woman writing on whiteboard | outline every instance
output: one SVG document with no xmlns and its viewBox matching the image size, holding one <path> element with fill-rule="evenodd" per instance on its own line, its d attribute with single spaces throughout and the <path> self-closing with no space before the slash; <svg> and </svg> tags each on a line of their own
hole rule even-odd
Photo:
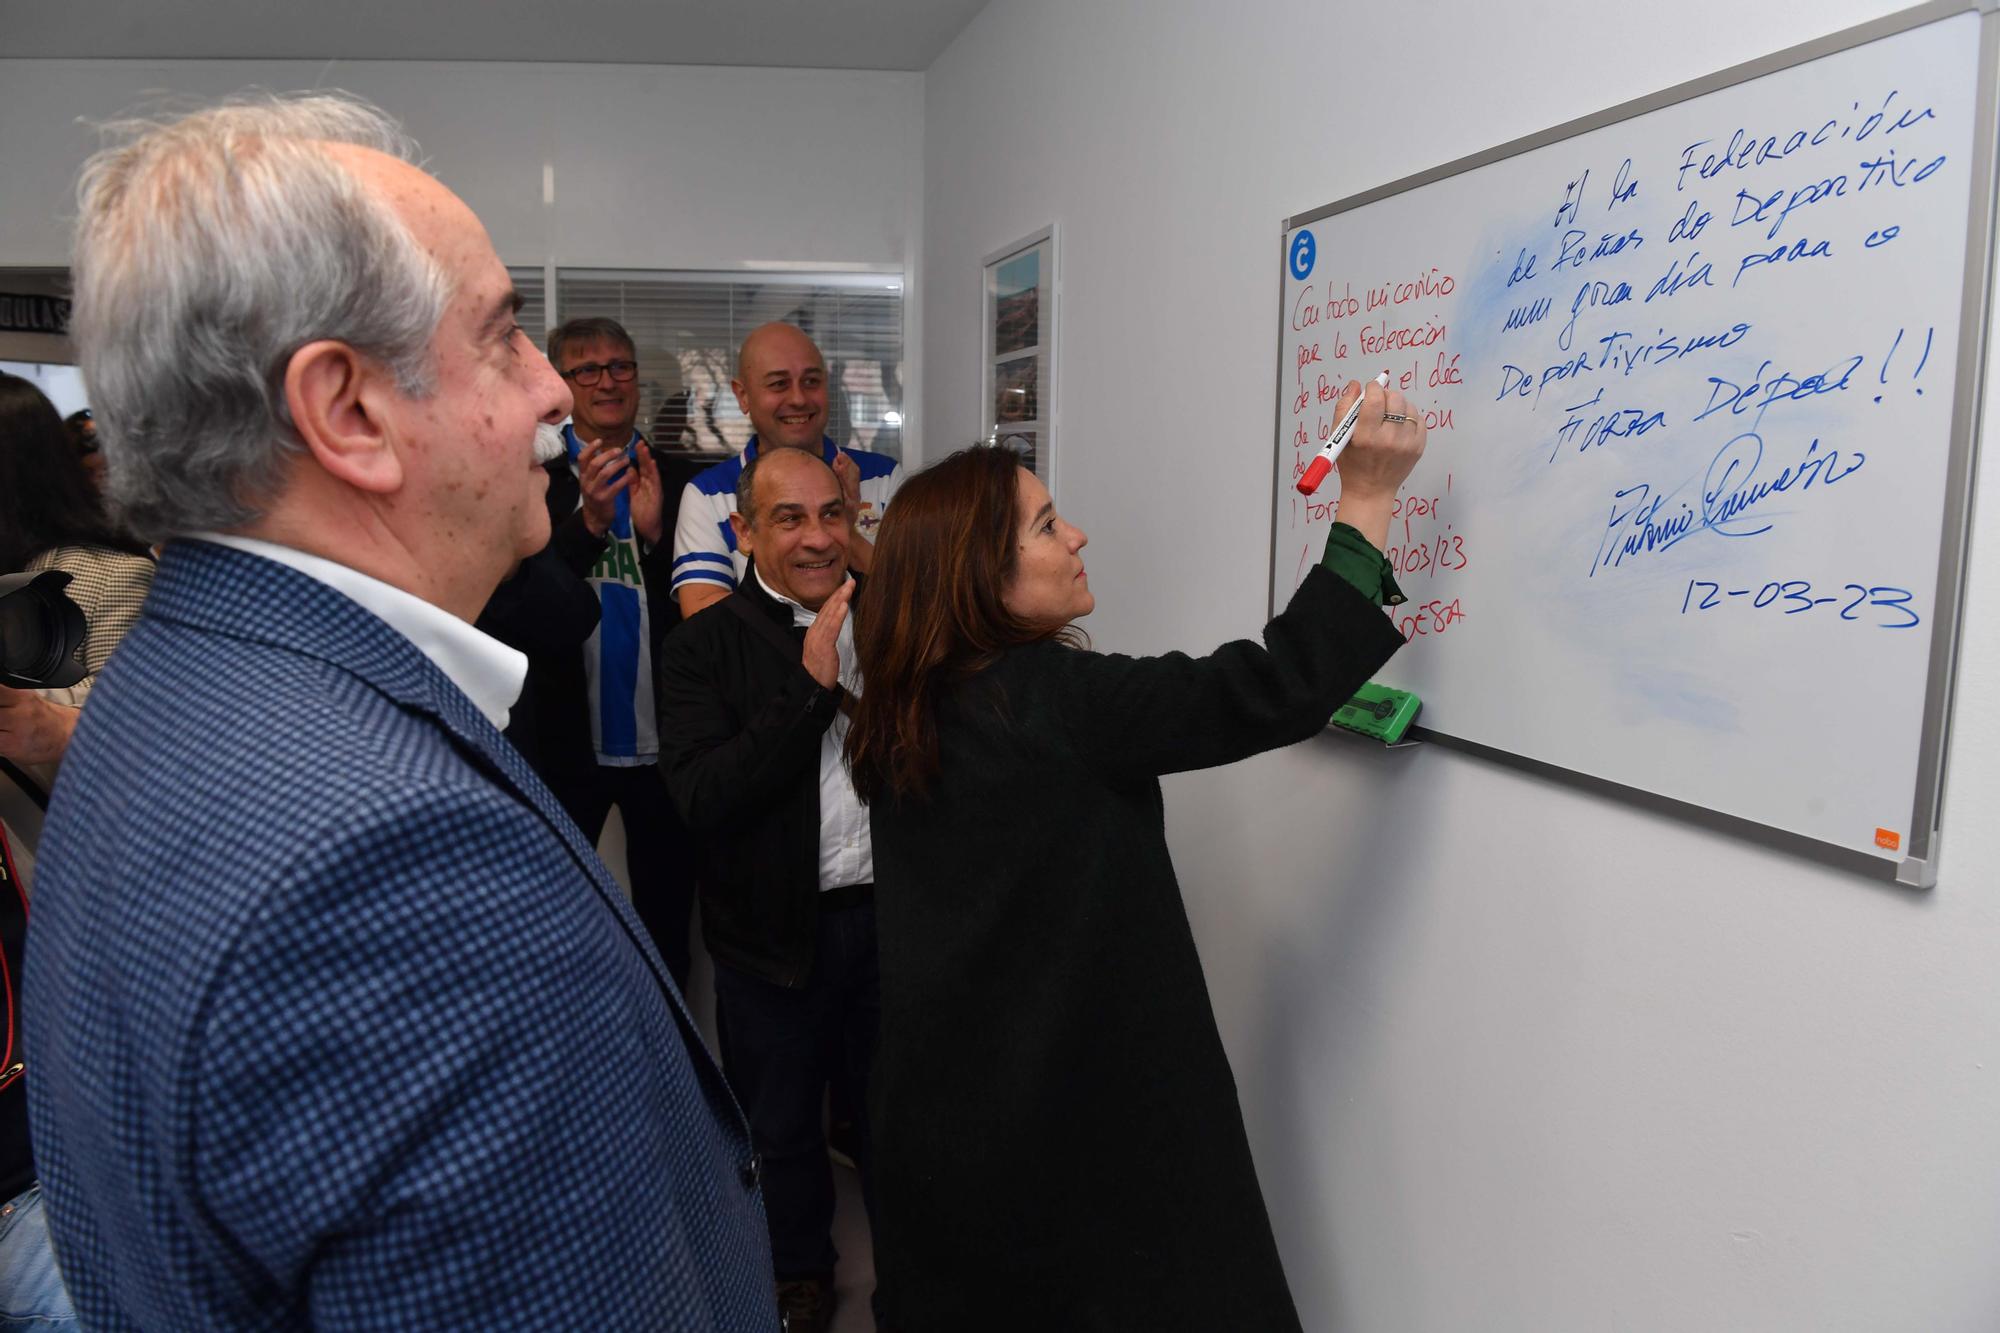
<svg viewBox="0 0 2000 1333">
<path fill-rule="evenodd" d="M 855 786 L 872 811 L 883 1015 L 874 1089 L 878 1268 L 884 1327 L 895 1330 L 1298 1330 L 1164 836 L 1158 775 L 1227 763 L 1310 736 L 1404 642 L 1378 608 L 1397 594 L 1382 552 L 1395 493 L 1423 450 L 1424 431 L 1399 394 L 1370 385 L 1345 455 L 1339 515 L 1323 556 L 1258 643 L 1232 642 L 1206 657 L 1133 658 L 1086 651 L 1073 623 L 1094 608 L 1080 553 L 1086 536 L 1055 513 L 1045 486 L 1004 449 L 968 449 L 909 479 L 878 531 L 875 572 L 856 601 L 856 648 L 865 686 L 846 742 Z"/>
</svg>

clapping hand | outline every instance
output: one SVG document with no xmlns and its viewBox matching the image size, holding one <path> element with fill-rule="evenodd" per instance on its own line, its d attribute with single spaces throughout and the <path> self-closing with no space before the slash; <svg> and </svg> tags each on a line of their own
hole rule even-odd
<svg viewBox="0 0 2000 1333">
<path fill-rule="evenodd" d="M 839 632 L 848 615 L 850 602 L 855 586 L 854 579 L 850 578 L 826 599 L 806 633 L 802 653 L 802 665 L 822 688 L 832 689 L 838 681 L 840 665 L 837 647 Z"/>
<path fill-rule="evenodd" d="M 585 447 L 579 458 L 578 473 L 582 496 L 582 509 L 586 525 L 594 536 L 603 537 L 609 532 L 616 515 L 616 497 L 633 485 L 634 474 L 623 448 L 607 441 L 600 441 Z"/>
<path fill-rule="evenodd" d="M 632 474 L 630 512 L 635 533 L 656 548 L 662 543 L 664 505 L 663 486 L 657 463 L 649 446 L 643 440 L 636 445 L 636 466 Z"/>
<path fill-rule="evenodd" d="M 843 504 L 850 521 L 854 522 L 860 511 L 860 472 L 858 464 L 843 450 L 836 450 L 832 468 L 842 495 Z"/>
</svg>

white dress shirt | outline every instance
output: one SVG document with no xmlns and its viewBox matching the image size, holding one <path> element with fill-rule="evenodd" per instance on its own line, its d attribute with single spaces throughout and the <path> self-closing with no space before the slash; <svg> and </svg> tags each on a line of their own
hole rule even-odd
<svg viewBox="0 0 2000 1333">
<path fill-rule="evenodd" d="M 306 552 L 259 539 L 219 533 L 198 533 L 193 539 L 222 545 L 284 564 L 340 592 L 405 636 L 464 693 L 495 727 L 504 729 L 524 683 L 527 666 L 525 655 L 481 632 L 458 617 L 403 590 L 354 569 Z"/>
<path fill-rule="evenodd" d="M 819 785 L 820 833 L 819 882 L 820 891 L 873 882 L 873 856 L 868 816 L 854 789 L 842 753 L 850 719 L 839 710 L 821 738 Z M 855 655 L 851 614 L 843 623 L 837 637 L 838 681 L 852 695 L 858 697 L 862 687 Z M 794 626 L 811 626 L 818 614 L 772 588 L 757 570 L 756 579 L 767 594 L 791 608 Z"/>
</svg>

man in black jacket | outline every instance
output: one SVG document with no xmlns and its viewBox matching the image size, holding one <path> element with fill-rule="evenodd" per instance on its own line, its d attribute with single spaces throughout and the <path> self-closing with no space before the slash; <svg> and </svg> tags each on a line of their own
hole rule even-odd
<svg viewBox="0 0 2000 1333">
<path fill-rule="evenodd" d="M 813 453 L 785 448 L 756 458 L 741 474 L 732 526 L 751 567 L 738 590 L 670 636 L 660 662 L 661 760 L 669 791 L 702 846 L 701 902 L 705 938 L 714 961 L 724 1071 L 744 1102 L 764 1165 L 764 1190 L 780 1304 L 795 1329 L 823 1330 L 831 1314 L 833 1186 L 820 1115 L 829 1083 L 842 1084 L 850 1106 L 861 1107 L 879 1017 L 870 828 L 843 763 L 844 702 L 859 686 L 847 608 L 855 586 L 847 571 L 848 520 L 836 474 Z M 865 1198 L 870 1182 L 865 1118 L 856 1137 Z"/>
</svg>

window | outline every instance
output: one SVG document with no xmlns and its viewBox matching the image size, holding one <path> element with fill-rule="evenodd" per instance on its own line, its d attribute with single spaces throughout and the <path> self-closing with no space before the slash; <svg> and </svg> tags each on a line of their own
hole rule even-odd
<svg viewBox="0 0 2000 1333">
<path fill-rule="evenodd" d="M 523 303 L 517 319 L 519 325 L 535 345 L 546 350 L 547 316 L 544 270 L 537 267 L 510 267 L 508 272 Z"/>
<path fill-rule="evenodd" d="M 889 273 L 794 273 L 763 275 L 563 269 L 557 273 L 556 320 L 603 315 L 617 320 L 633 335 L 640 364 L 641 395 L 639 425 L 658 448 L 728 454 L 743 448 L 753 432 L 730 390 L 737 350 L 744 336 L 766 321 L 795 323 L 817 342 L 828 366 L 829 433 L 838 443 L 902 457 L 903 293 L 900 275 Z"/>
<path fill-rule="evenodd" d="M 66 416 L 89 405 L 89 396 L 80 371 L 73 364 L 0 360 L 0 371 L 28 380 L 48 398 L 59 415 Z"/>
</svg>

